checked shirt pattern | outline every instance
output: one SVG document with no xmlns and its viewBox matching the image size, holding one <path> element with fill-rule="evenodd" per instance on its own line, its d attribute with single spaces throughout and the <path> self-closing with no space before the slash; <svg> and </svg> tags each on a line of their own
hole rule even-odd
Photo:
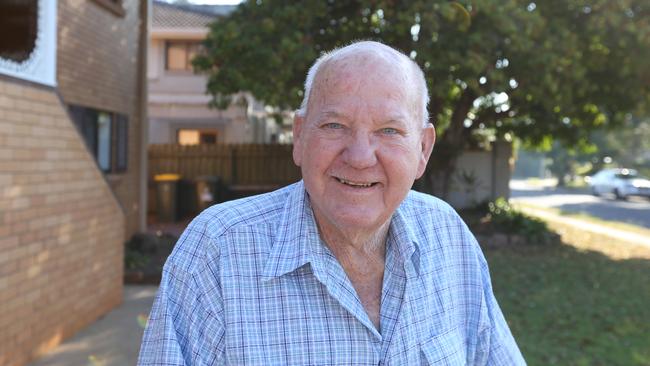
<svg viewBox="0 0 650 366">
<path fill-rule="evenodd" d="M 303 183 L 299 182 L 274 192 L 216 205 L 204 211 L 185 230 L 165 266 L 162 280 L 142 342 L 138 365 L 516 365 L 526 365 L 493 295 L 486 261 L 473 235 L 451 207 L 436 198 L 412 191 L 393 215 L 389 229 L 380 313 L 380 330 L 374 327 L 340 264 L 321 240 Z"/>
</svg>

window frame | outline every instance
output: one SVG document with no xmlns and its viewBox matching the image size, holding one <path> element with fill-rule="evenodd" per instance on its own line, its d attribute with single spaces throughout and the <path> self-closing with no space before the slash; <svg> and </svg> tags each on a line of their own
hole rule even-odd
<svg viewBox="0 0 650 366">
<path fill-rule="evenodd" d="M 114 146 L 115 148 L 115 164 L 113 164 L 113 173 L 125 173 L 128 169 L 128 141 L 129 143 L 128 135 L 129 125 L 127 116 L 123 114 L 115 114 L 114 132 L 115 140 Z"/>
<path fill-rule="evenodd" d="M 128 128 L 129 130 L 128 116 L 124 114 L 109 111 L 74 105 L 69 105 L 70 116 L 78 130 L 88 150 L 93 156 L 98 167 L 104 174 L 121 174 L 128 172 Z M 100 135 L 99 120 L 102 115 L 109 116 L 108 157 L 108 167 L 104 167 L 100 159 Z"/>
<path fill-rule="evenodd" d="M 196 49 L 195 55 L 199 53 L 201 50 L 202 41 L 198 40 L 165 40 L 164 55 L 164 66 L 166 72 L 179 73 L 193 73 L 193 68 L 191 63 L 192 59 L 190 56 L 192 48 L 195 47 Z M 185 62 L 185 68 L 179 69 L 171 69 L 169 65 L 169 51 L 171 45 L 183 45 Z"/>
<path fill-rule="evenodd" d="M 181 145 L 180 141 L 180 137 L 181 131 L 198 131 L 198 144 L 182 144 L 185 146 L 211 145 L 215 145 L 219 143 L 219 135 L 221 134 L 219 130 L 214 128 L 200 128 L 182 127 L 176 129 L 176 137 L 175 142 L 180 145 Z M 214 143 L 202 143 L 202 136 L 208 134 L 214 136 Z"/>
</svg>

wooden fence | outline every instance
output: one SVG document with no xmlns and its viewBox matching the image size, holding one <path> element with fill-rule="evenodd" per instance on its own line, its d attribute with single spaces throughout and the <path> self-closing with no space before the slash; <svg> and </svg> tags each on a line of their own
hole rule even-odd
<svg viewBox="0 0 650 366">
<path fill-rule="evenodd" d="M 172 144 L 155 144 L 148 147 L 149 175 L 151 181 L 155 175 L 169 173 L 178 174 L 184 179 L 192 179 L 202 176 L 218 176 L 224 184 L 231 186 L 282 186 L 298 181 L 301 177 L 299 168 L 295 166 L 292 157 L 292 146 L 276 144 L 226 144 L 183 146 Z"/>
</svg>

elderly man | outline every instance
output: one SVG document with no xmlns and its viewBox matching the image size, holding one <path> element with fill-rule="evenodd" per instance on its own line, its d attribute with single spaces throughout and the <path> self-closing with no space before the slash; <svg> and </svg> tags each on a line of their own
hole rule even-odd
<svg viewBox="0 0 650 366">
<path fill-rule="evenodd" d="M 476 241 L 452 208 L 434 197 L 410 191 L 413 181 L 423 174 L 435 140 L 434 127 L 428 123 L 426 82 L 419 67 L 405 55 L 378 42 L 359 42 L 324 55 L 310 69 L 305 86 L 305 98 L 294 119 L 294 161 L 302 169 L 303 181 L 274 192 L 218 205 L 203 212 L 186 229 L 165 266 L 163 278 L 144 337 L 139 365 L 421 365 L 525 365 L 492 292 L 487 265 Z"/>
</svg>

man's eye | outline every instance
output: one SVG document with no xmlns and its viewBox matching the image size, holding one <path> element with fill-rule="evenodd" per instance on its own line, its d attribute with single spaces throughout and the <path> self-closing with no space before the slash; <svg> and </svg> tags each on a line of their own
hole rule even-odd
<svg viewBox="0 0 650 366">
<path fill-rule="evenodd" d="M 382 128 L 381 131 L 384 134 L 391 135 L 400 133 L 399 132 L 397 129 L 393 128 Z"/>
<path fill-rule="evenodd" d="M 329 129 L 339 129 L 343 128 L 343 125 L 339 123 L 334 122 L 330 122 L 323 125 L 324 128 Z"/>
</svg>

